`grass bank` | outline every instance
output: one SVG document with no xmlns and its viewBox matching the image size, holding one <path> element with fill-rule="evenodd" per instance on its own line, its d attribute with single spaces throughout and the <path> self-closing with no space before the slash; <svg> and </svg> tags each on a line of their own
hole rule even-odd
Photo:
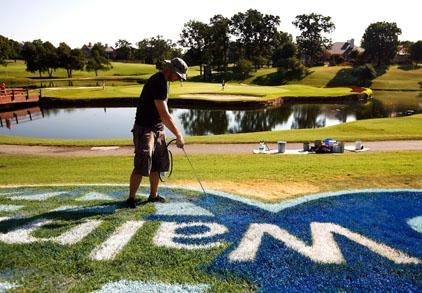
<svg viewBox="0 0 422 293">
<path fill-rule="evenodd" d="M 422 91 L 422 68 L 408 69 L 395 65 L 391 65 L 385 73 L 372 80 L 371 88 L 374 90 L 385 90 L 408 91 Z M 293 81 L 289 84 L 308 85 L 319 87 L 324 87 L 329 85 L 330 81 L 334 80 L 341 70 L 351 68 L 350 66 L 333 66 L 325 67 L 321 66 L 319 67 L 315 67 L 309 68 L 310 72 L 306 77 L 299 81 Z"/>
<path fill-rule="evenodd" d="M 351 153 L 336 155 L 259 156 L 251 155 L 192 155 L 190 158 L 206 188 L 215 189 L 242 194 L 246 196 L 268 201 L 278 201 L 282 199 L 296 197 L 302 194 L 360 188 L 422 188 L 422 152 L 413 152 Z M 79 183 L 127 183 L 132 166 L 132 156 L 116 157 L 62 157 L 20 156 L 2 155 L 0 159 L 0 185 L 27 184 Z M 167 184 L 179 184 L 200 187 L 192 175 L 191 168 L 184 156 L 176 155 L 174 159 L 174 172 Z"/>
<path fill-rule="evenodd" d="M 401 140 L 417 140 L 422 139 L 422 114 L 412 116 L 392 118 L 385 118 L 356 121 L 323 128 L 311 129 L 304 129 L 273 131 L 218 135 L 185 137 L 186 143 L 255 143 L 261 140 L 270 141 L 284 140 L 290 142 L 304 142 L 319 139 L 326 137 L 331 137 L 343 141 L 353 141 L 357 140 L 370 141 Z M 131 139 L 99 139 L 83 140 L 61 139 L 51 139 L 9 136 L 0 136 L 0 143 L 5 144 L 38 145 L 86 146 L 111 145 L 132 145 Z"/>
</svg>

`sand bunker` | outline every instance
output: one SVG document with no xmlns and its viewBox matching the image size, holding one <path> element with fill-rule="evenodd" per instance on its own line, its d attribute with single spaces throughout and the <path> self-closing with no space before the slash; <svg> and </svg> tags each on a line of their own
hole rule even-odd
<svg viewBox="0 0 422 293">
<path fill-rule="evenodd" d="M 227 94 L 206 94 L 196 93 L 194 94 L 186 94 L 180 95 L 180 97 L 185 98 L 199 98 L 213 100 L 222 100 L 226 101 L 227 100 L 235 100 L 250 99 L 254 100 L 255 99 L 260 98 L 260 96 L 247 95 Z"/>
</svg>

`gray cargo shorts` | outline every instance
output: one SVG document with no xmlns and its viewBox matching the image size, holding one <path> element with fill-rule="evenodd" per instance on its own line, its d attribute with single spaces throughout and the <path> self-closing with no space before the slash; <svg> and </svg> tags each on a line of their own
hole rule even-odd
<svg viewBox="0 0 422 293">
<path fill-rule="evenodd" d="M 138 126 L 136 124 L 132 130 L 133 134 L 133 140 L 135 148 L 134 167 L 134 173 L 144 176 L 149 176 L 151 172 L 165 172 L 169 170 L 169 156 L 164 134 L 164 130 L 159 130 L 148 127 Z"/>
</svg>

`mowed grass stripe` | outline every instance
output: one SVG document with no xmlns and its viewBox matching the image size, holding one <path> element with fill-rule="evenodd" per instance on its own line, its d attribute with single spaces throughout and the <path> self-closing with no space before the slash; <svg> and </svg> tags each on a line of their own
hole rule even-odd
<svg viewBox="0 0 422 293">
<path fill-rule="evenodd" d="M 207 183 L 206 188 L 212 188 L 218 185 L 220 190 L 233 192 L 233 188 L 237 185 L 248 184 L 261 189 L 264 194 L 268 184 L 273 184 L 275 189 L 289 183 L 305 183 L 310 186 L 312 191 L 333 191 L 345 189 L 388 187 L 403 187 L 422 188 L 422 151 L 404 151 L 402 152 L 356 153 L 346 153 L 338 155 L 319 155 L 297 156 L 270 155 L 266 156 L 250 155 L 191 155 L 190 158 L 202 180 Z M 127 183 L 133 164 L 132 156 L 117 157 L 68 157 L 16 156 L 4 155 L 0 157 L 0 185 L 27 184 L 79 183 Z M 196 187 L 197 182 L 185 157 L 180 155 L 174 155 L 174 172 L 167 184 L 185 183 Z M 272 200 L 280 199 L 276 195 Z M 299 191 L 297 195 L 304 193 Z"/>
</svg>

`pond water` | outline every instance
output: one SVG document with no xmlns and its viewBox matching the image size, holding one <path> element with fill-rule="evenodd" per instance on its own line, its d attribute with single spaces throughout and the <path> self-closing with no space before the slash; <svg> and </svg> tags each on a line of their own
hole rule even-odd
<svg viewBox="0 0 422 293">
<path fill-rule="evenodd" d="M 357 120 L 405 115 L 422 112 L 421 98 L 417 96 L 406 99 L 407 103 L 398 103 L 389 98 L 383 98 L 381 94 L 381 99 L 373 99 L 363 104 L 294 104 L 284 105 L 278 108 L 247 111 L 181 109 L 174 108 L 170 109 L 177 125 L 184 135 L 205 135 L 262 131 L 273 130 L 314 128 L 324 127 Z M 69 138 L 73 139 L 102 138 L 130 138 L 135 115 L 136 109 L 131 107 L 83 108 L 68 108 L 44 109 L 37 107 L 0 113 L 0 135 L 25 136 L 45 138 Z M 172 135 L 167 131 L 168 137 Z"/>
</svg>

